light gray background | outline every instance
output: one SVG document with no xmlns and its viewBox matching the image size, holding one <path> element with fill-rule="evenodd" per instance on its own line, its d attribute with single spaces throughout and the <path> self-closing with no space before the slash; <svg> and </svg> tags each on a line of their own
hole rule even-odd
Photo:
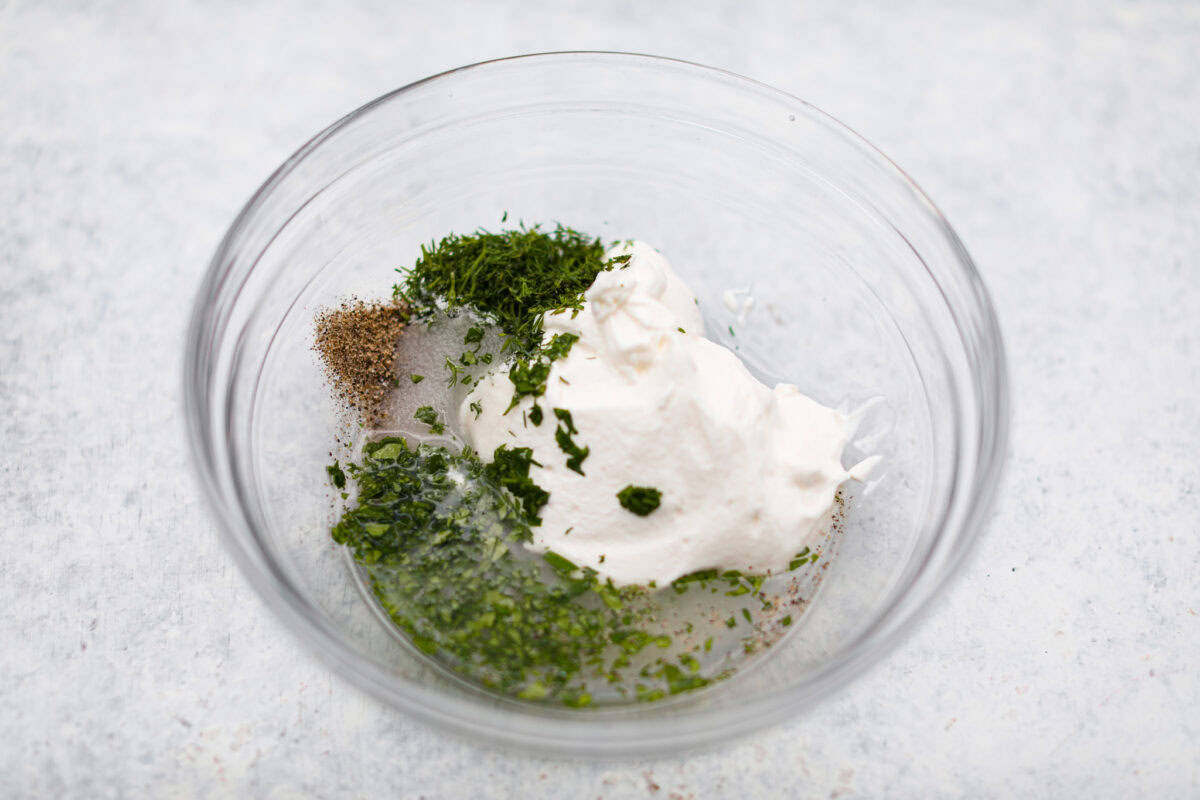
<svg viewBox="0 0 1200 800">
<path fill-rule="evenodd" d="M 919 3 L 915 4 L 704 2 L 166 3 L 0 2 L 0 733 L 0 796 L 13 797 L 757 798 L 762 797 L 1194 797 L 1200 794 L 1200 461 L 1200 3 Z M 972 252 L 992 290 L 1011 352 L 1015 410 L 1009 467 L 992 522 L 971 563 L 916 633 L 867 676 L 802 718 L 714 752 L 651 763 L 570 764 L 494 752 L 435 732 L 367 698 L 314 660 L 275 622 L 228 559 L 198 498 L 183 447 L 179 386 L 182 330 L 194 290 L 223 230 L 258 183 L 311 134 L 373 96 L 433 72 L 490 57 L 571 47 L 655 52 L 723 66 L 799 94 L 857 129 L 907 169 L 941 206 Z"/>
</svg>

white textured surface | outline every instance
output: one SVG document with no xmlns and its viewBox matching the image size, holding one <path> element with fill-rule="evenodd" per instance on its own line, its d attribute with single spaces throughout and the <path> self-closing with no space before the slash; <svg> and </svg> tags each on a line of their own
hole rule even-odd
<svg viewBox="0 0 1200 800">
<path fill-rule="evenodd" d="M 0 3 L 0 519 L 0 795 L 7 797 L 662 797 L 931 797 L 935 796 L 1192 797 L 1200 794 L 1200 234 L 1200 7 L 1193 3 L 818 4 L 565 2 L 457 3 Z M 993 521 L 969 568 L 914 636 L 868 675 L 803 718 L 715 752 L 643 764 L 570 764 L 496 753 L 435 732 L 376 703 L 331 674 L 279 628 L 224 554 L 187 470 L 178 396 L 182 325 L 199 277 L 225 226 L 260 181 L 312 132 L 379 93 L 444 68 L 513 52 L 599 47 L 656 52 L 729 67 L 803 96 L 858 129 L 905 167 L 941 205 L 979 263 L 996 299 L 1012 357 L 1015 410 L 1011 462 Z"/>
</svg>

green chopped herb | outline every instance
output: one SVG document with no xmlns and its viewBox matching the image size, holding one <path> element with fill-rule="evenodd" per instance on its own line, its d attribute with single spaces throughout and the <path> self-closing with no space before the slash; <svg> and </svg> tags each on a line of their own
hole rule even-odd
<svg viewBox="0 0 1200 800">
<path fill-rule="evenodd" d="M 528 419 L 536 426 L 540 426 L 543 420 L 543 411 L 541 407 L 535 404 L 528 413 Z"/>
<path fill-rule="evenodd" d="M 414 415 L 415 419 L 428 425 L 432 433 L 436 435 L 442 435 L 445 431 L 445 424 L 438 419 L 437 412 L 430 406 L 423 406 L 418 408 Z"/>
<path fill-rule="evenodd" d="M 567 355 L 579 337 L 574 334 L 563 333 L 552 336 L 548 344 L 527 358 L 518 358 L 509 369 L 509 378 L 514 386 L 514 393 L 507 412 L 517 405 L 524 396 L 540 397 L 545 393 L 552 362 Z"/>
<path fill-rule="evenodd" d="M 341 489 L 345 488 L 346 482 L 346 477 L 344 472 L 336 460 L 332 464 L 328 465 L 326 469 L 332 483 L 337 489 Z"/>
<path fill-rule="evenodd" d="M 417 384 L 424 380 L 424 376 L 417 374 L 410 375 L 410 379 L 413 384 Z"/>
<path fill-rule="evenodd" d="M 478 344 L 482 342 L 484 335 L 484 328 L 473 326 L 469 328 L 464 336 L 463 343 L 466 344 Z"/>
<path fill-rule="evenodd" d="M 479 401 L 474 401 L 469 404 L 469 409 L 474 412 L 476 419 L 478 419 L 482 412 L 482 407 Z"/>
<path fill-rule="evenodd" d="M 561 450 L 568 455 L 566 466 L 583 476 L 582 464 L 590 452 L 590 447 L 580 447 L 572 440 L 571 436 L 579 433 L 574 426 L 570 412 L 560 408 L 554 408 L 554 413 L 560 422 L 555 433 L 555 440 Z"/>
<path fill-rule="evenodd" d="M 651 487 L 641 487 L 629 485 L 616 494 L 622 507 L 639 516 L 647 516 L 659 507 L 663 495 L 660 491 Z"/>
<path fill-rule="evenodd" d="M 544 349 L 543 353 L 546 358 L 552 361 L 567 357 L 572 347 L 579 339 L 578 335 L 570 333 L 560 333 L 554 335 Z"/>
<path fill-rule="evenodd" d="M 417 648 L 487 687 L 522 699 L 582 707 L 593 702 L 587 680 L 620 681 L 620 664 L 647 645 L 670 646 L 670 637 L 656 636 L 639 627 L 646 614 L 643 589 L 618 589 L 558 554 L 546 553 L 542 564 L 512 555 L 512 545 L 529 537 L 527 517 L 511 495 L 487 479 L 488 468 L 468 449 L 458 453 L 426 444 L 414 447 L 394 436 L 365 446 L 362 466 L 351 472 L 358 486 L 358 507 L 346 512 L 331 533 L 335 541 L 351 548 L 382 608 Z M 652 672 L 663 694 L 687 685 L 662 667 Z M 526 470 L 531 461 L 516 454 Z"/>
<path fill-rule="evenodd" d="M 549 500 L 549 494 L 533 482 L 529 475 L 531 465 L 542 466 L 532 458 L 532 448 L 511 448 L 501 444 L 493 453 L 493 461 L 484 468 L 484 474 L 499 485 L 507 489 L 520 501 L 526 522 L 532 526 L 540 525 L 541 520 L 538 515 L 541 508 Z"/>
<path fill-rule="evenodd" d="M 395 298 L 408 304 L 417 319 L 430 317 L 441 308 L 452 309 L 467 307 L 496 322 L 504 333 L 513 339 L 518 353 L 531 354 L 540 346 L 543 314 L 554 310 L 581 308 L 583 294 L 599 272 L 612 266 L 605 263 L 602 242 L 560 225 L 551 232 L 543 232 L 538 226 L 495 232 L 481 230 L 469 235 L 450 234 L 435 245 L 423 246 L 420 257 L 395 288 Z"/>
<path fill-rule="evenodd" d="M 505 413 L 515 407 L 523 396 L 539 397 L 545 393 L 546 385 L 550 370 L 550 362 L 542 359 L 535 359 L 524 361 L 518 360 L 510 368 L 508 376 L 514 387 L 514 394 L 511 402 Z"/>
<path fill-rule="evenodd" d="M 805 547 L 802 551 L 794 556 L 789 563 L 788 571 L 794 570 L 806 564 L 815 563 L 818 559 L 818 554 Z"/>
<path fill-rule="evenodd" d="M 789 614 L 781 619 L 781 625 L 786 627 L 792 625 L 792 618 Z"/>
</svg>

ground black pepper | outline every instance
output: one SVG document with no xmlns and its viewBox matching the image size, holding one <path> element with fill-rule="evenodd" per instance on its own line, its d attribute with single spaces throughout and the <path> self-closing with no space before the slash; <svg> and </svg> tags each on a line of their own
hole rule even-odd
<svg viewBox="0 0 1200 800">
<path fill-rule="evenodd" d="M 367 303 L 359 299 L 349 299 L 336 308 L 325 309 L 316 316 L 314 348 L 321 357 L 328 377 L 337 396 L 370 427 L 381 422 L 385 401 L 396 382 L 394 371 L 396 346 L 408 319 L 408 308 L 401 303 L 379 301 Z"/>
</svg>

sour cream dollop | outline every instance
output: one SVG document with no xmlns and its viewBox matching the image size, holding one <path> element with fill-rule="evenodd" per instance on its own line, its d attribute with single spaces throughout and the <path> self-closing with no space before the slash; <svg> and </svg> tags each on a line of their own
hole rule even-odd
<svg viewBox="0 0 1200 800">
<path fill-rule="evenodd" d="M 546 315 L 545 337 L 568 332 L 580 336 L 566 357 L 553 362 L 545 394 L 539 398 L 526 397 L 508 412 L 514 388 L 504 367 L 490 374 L 465 398 L 458 414 L 466 441 L 486 459 L 501 445 L 532 448 L 535 461 L 529 476 L 550 495 L 530 547 L 537 551 L 551 550 L 620 584 L 662 585 L 688 573 L 713 567 L 760 574 L 781 571 L 828 523 L 838 488 L 848 479 L 865 477 L 868 461 L 848 470 L 842 466 L 843 452 L 855 426 L 852 417 L 816 403 L 788 383 L 769 388 L 752 376 L 734 352 L 705 338 L 696 299 L 660 253 L 642 242 L 631 242 L 608 251 L 608 257 L 630 255 L 627 265 L 600 273 L 585 294 L 582 311 Z M 557 444 L 555 408 L 569 411 L 576 430 L 572 441 L 589 449 L 581 475 L 565 466 L 568 456 Z M 659 489 L 661 506 L 640 517 L 619 504 L 618 493 L 629 485 Z M 536 402 L 545 417 L 536 427 L 527 417 Z"/>
</svg>

